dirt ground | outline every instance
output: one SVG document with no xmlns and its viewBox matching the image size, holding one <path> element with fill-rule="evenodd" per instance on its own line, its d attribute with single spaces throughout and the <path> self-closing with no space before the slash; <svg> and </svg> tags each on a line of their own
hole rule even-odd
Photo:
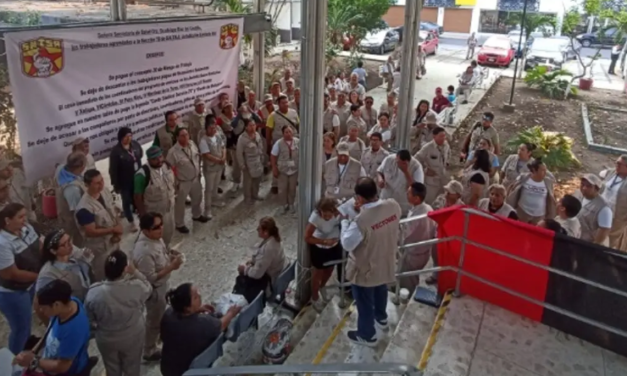
<svg viewBox="0 0 627 376">
<path fill-rule="evenodd" d="M 613 111 L 608 109 L 588 106 L 589 118 L 591 125 L 594 141 L 599 144 L 623 148 L 627 148 L 627 132 L 625 132 L 624 125 L 627 124 L 627 112 Z M 614 108 L 619 108 L 625 111 L 625 100 L 621 101 L 615 100 L 611 102 L 607 102 L 604 106 Z"/>
<path fill-rule="evenodd" d="M 499 133 L 501 144 L 504 145 L 521 130 L 539 125 L 546 130 L 563 132 L 574 140 L 573 152 L 583 165 L 580 169 L 565 171 L 553 171 L 558 181 L 556 188 L 556 196 L 560 197 L 577 189 L 579 185 L 579 176 L 585 172 L 591 172 L 598 173 L 604 169 L 613 167 L 616 156 L 610 155 L 588 150 L 586 144 L 581 114 L 581 102 L 585 101 L 589 105 L 609 105 L 623 108 L 627 108 L 627 98 L 617 95 L 617 91 L 608 91 L 597 89 L 587 92 L 581 92 L 577 98 L 566 101 L 556 100 L 551 100 L 542 96 L 538 91 L 527 87 L 522 81 L 517 82 L 514 98 L 516 109 L 515 113 L 507 113 L 502 110 L 502 104 L 509 99 L 511 87 L 511 79 L 501 78 L 494 85 L 460 127 L 454 136 L 451 146 L 455 155 L 459 155 L 462 143 L 470 126 L 480 119 L 482 113 L 489 110 L 495 114 L 494 125 Z M 627 114 L 622 114 L 610 121 L 596 113 L 594 122 L 605 128 L 618 130 L 620 118 L 623 125 L 627 119 Z M 517 152 L 513 150 L 504 150 L 500 158 L 502 164 L 508 155 Z M 627 142 L 616 140 L 624 147 Z M 621 134 L 622 139 L 627 141 L 627 135 Z M 456 166 L 456 171 L 460 170 L 462 166 Z"/>
</svg>

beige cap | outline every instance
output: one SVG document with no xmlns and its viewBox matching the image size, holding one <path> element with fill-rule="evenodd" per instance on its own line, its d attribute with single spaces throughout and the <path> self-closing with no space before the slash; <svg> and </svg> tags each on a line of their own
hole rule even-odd
<svg viewBox="0 0 627 376">
<path fill-rule="evenodd" d="M 350 148 L 347 142 L 340 142 L 336 147 L 337 154 L 340 155 L 349 155 Z"/>
<path fill-rule="evenodd" d="M 276 81 L 272 83 L 271 87 L 273 87 L 279 85 L 277 86 L 281 86 L 280 82 Z"/>
<path fill-rule="evenodd" d="M 78 137 L 80 138 L 75 139 L 72 144 L 74 146 L 78 146 L 86 142 L 89 142 L 89 140 L 83 137 Z"/>
<path fill-rule="evenodd" d="M 461 183 L 455 180 L 451 180 L 443 187 L 446 192 L 453 194 L 457 194 L 462 195 L 463 191 L 463 187 Z"/>
<path fill-rule="evenodd" d="M 264 97 L 264 102 L 271 101 L 273 101 L 273 98 L 271 94 L 266 94 Z"/>
<path fill-rule="evenodd" d="M 194 106 L 196 106 L 202 104 L 204 105 L 205 104 L 204 100 L 200 98 L 196 98 L 194 101 Z"/>
<path fill-rule="evenodd" d="M 588 174 L 585 174 L 580 178 L 587 181 L 593 185 L 599 188 L 601 188 L 603 184 L 602 180 L 596 175 L 591 173 L 586 173 Z"/>
<path fill-rule="evenodd" d="M 437 124 L 437 119 L 436 114 L 435 114 L 432 112 L 428 112 L 425 117 L 425 124 Z"/>
</svg>

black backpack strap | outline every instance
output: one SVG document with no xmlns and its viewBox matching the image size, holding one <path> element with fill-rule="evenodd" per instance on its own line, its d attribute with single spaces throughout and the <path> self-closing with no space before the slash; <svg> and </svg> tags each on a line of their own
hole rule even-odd
<svg viewBox="0 0 627 376">
<path fill-rule="evenodd" d="M 150 182 L 151 174 L 150 175 L 150 170 L 147 164 L 143 164 L 142 167 L 144 174 L 146 178 L 146 184 L 147 186 Z"/>
</svg>

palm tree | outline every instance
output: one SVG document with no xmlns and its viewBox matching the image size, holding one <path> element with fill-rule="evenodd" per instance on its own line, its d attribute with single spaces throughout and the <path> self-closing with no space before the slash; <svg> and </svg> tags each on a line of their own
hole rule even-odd
<svg viewBox="0 0 627 376">
<path fill-rule="evenodd" d="M 359 22 L 362 16 L 358 10 L 351 5 L 347 6 L 342 4 L 341 0 L 332 0 L 328 2 L 327 27 L 327 37 L 332 44 L 339 47 L 342 43 L 344 34 L 348 31 L 354 29 L 355 25 Z"/>
</svg>

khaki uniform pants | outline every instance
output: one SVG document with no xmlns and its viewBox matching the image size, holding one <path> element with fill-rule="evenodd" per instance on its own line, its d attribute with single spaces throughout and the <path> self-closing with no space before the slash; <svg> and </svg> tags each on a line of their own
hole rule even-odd
<svg viewBox="0 0 627 376">
<path fill-rule="evenodd" d="M 466 101 L 468 100 L 468 94 L 471 89 L 471 86 L 467 85 L 459 85 L 456 89 L 455 94 L 458 101 L 461 95 L 462 97 L 463 95 L 463 100 Z"/>
<path fill-rule="evenodd" d="M 250 173 L 247 171 L 243 171 L 243 191 L 244 199 L 250 201 L 259 197 L 259 189 L 261 181 L 261 177 L 255 178 L 251 177 Z"/>
<path fill-rule="evenodd" d="M 434 202 L 438 195 L 439 195 L 445 192 L 444 191 L 443 186 L 433 185 L 426 185 L 427 191 L 425 199 L 425 202 L 430 205 Z"/>
<path fill-rule="evenodd" d="M 229 154 L 232 161 L 232 169 L 231 173 L 232 177 L 232 180 L 234 184 L 240 184 L 241 182 L 241 177 L 242 171 L 237 158 L 236 155 L 236 150 L 234 149 L 229 149 L 227 154 Z"/>
<path fill-rule="evenodd" d="M 535 217 L 528 214 L 523 210 L 520 208 L 516 208 L 516 212 L 519 218 L 519 221 L 530 224 L 535 225 L 536 225 L 542 220 L 546 218 L 542 217 Z"/>
<path fill-rule="evenodd" d="M 96 338 L 96 343 L 104 364 L 107 376 L 139 376 L 141 373 L 141 361 L 144 344 L 145 329 L 143 326 L 139 334 L 126 339 L 109 341 Z"/>
<path fill-rule="evenodd" d="M 413 254 L 409 253 L 404 255 L 401 266 L 400 271 L 401 273 L 406 272 L 421 270 L 426 266 L 431 256 L 431 252 L 428 251 L 417 254 Z M 400 287 L 405 288 L 412 292 L 417 288 L 420 282 L 420 278 L 419 274 L 414 276 L 406 277 L 400 279 Z"/>
<path fill-rule="evenodd" d="M 284 201 L 283 204 L 288 205 L 294 205 L 297 187 L 298 177 L 298 172 L 291 175 L 287 175 L 279 172 L 278 181 L 278 185 L 279 193 Z"/>
<path fill-rule="evenodd" d="M 219 185 L 221 181 L 222 169 L 215 171 L 204 171 L 203 173 L 205 181 L 204 194 L 204 215 L 206 216 L 211 213 L 211 207 L 214 200 L 218 199 L 218 191 Z"/>
<path fill-rule="evenodd" d="M 192 214 L 193 219 L 201 216 L 202 192 L 202 185 L 197 177 L 193 181 L 179 182 L 178 192 L 175 199 L 175 224 L 176 228 L 185 226 L 184 218 L 185 212 L 185 201 L 188 196 L 191 198 Z"/>
<path fill-rule="evenodd" d="M 163 227 L 163 232 L 162 239 L 168 248 L 170 244 L 174 233 L 174 210 L 167 211 L 169 212 L 162 213 Z"/>
<path fill-rule="evenodd" d="M 146 302 L 146 327 L 144 349 L 144 355 L 148 356 L 154 353 L 157 349 L 157 342 L 159 337 L 161 320 L 166 309 L 166 300 L 165 296 L 168 288 L 167 284 L 157 287 L 155 287 L 151 296 Z"/>
</svg>

